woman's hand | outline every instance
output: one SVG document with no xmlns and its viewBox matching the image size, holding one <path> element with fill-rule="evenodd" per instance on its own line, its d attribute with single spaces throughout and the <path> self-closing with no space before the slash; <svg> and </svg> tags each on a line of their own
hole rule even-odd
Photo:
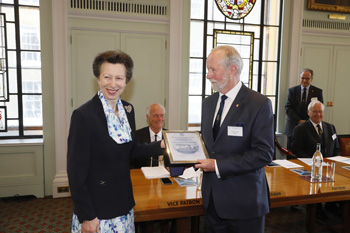
<svg viewBox="0 0 350 233">
<path fill-rule="evenodd" d="M 99 228 L 99 220 L 96 216 L 96 218 L 90 221 L 84 221 L 81 225 L 81 233 L 100 233 Z"/>
</svg>

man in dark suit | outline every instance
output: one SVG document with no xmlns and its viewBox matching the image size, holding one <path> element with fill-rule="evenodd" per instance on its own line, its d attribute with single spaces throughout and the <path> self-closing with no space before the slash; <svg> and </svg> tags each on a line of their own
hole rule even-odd
<svg viewBox="0 0 350 233">
<path fill-rule="evenodd" d="M 321 152 L 324 157 L 329 157 L 339 155 L 341 155 L 341 152 L 335 128 L 332 124 L 322 121 L 323 117 L 324 109 L 324 105 L 319 101 L 314 100 L 310 103 L 308 107 L 308 112 L 309 120 L 295 127 L 292 138 L 292 150 L 294 154 L 301 158 L 312 158 L 313 155 L 316 149 L 316 144 L 321 142 Z"/>
<path fill-rule="evenodd" d="M 202 107 L 202 137 L 210 158 L 203 160 L 199 160 L 195 167 L 203 169 L 202 195 L 205 212 L 206 233 L 217 232 L 223 233 L 234 232 L 257 233 L 264 233 L 265 214 L 269 213 L 269 190 L 264 169 L 272 160 L 274 148 L 274 123 L 271 102 L 268 98 L 246 87 L 240 80 L 240 75 L 243 65 L 243 61 L 237 50 L 230 46 L 220 46 L 212 50 L 207 59 L 207 66 L 208 72 L 207 77 L 216 93 L 203 100 Z"/>
<path fill-rule="evenodd" d="M 147 144 L 155 141 L 159 141 L 163 139 L 163 128 L 165 121 L 165 108 L 159 104 L 155 103 L 148 106 L 146 110 L 146 115 L 147 121 L 149 126 L 136 130 L 135 134 L 137 139 L 138 143 L 143 144 L 147 143 Z M 131 161 L 131 168 L 137 168 L 153 166 L 164 165 L 163 161 L 162 156 L 155 156 L 148 158 L 142 158 L 135 160 Z"/>
<path fill-rule="evenodd" d="M 308 113 L 309 119 L 295 127 L 292 138 L 292 149 L 293 153 L 299 157 L 306 158 L 312 158 L 314 153 L 316 150 L 316 144 L 321 142 L 321 152 L 324 157 L 330 157 L 334 156 L 341 155 L 341 152 L 335 128 L 332 124 L 322 121 L 323 117 L 324 110 L 324 106 L 319 100 L 315 100 L 310 102 L 307 113 Z M 322 221 L 326 222 L 329 218 L 328 215 L 324 209 L 322 203 L 318 203 L 316 207 L 316 217 Z M 325 202 L 325 208 L 330 211 L 336 213 L 334 214 L 340 215 L 341 211 L 341 202 Z"/>
<path fill-rule="evenodd" d="M 308 120 L 307 107 L 309 103 L 313 100 L 318 100 L 323 103 L 323 96 L 322 91 L 323 90 L 311 85 L 313 79 L 313 70 L 306 68 L 301 71 L 300 76 L 300 81 L 301 85 L 289 88 L 288 93 L 287 99 L 285 105 L 285 111 L 287 115 L 285 130 L 285 134 L 287 137 L 287 149 L 291 151 L 291 141 L 294 128 L 298 125 Z"/>
</svg>

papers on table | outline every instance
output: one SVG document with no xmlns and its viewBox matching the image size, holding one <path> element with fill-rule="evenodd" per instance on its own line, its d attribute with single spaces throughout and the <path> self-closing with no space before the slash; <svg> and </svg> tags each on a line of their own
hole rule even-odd
<svg viewBox="0 0 350 233">
<path fill-rule="evenodd" d="M 312 166 L 312 158 L 299 158 L 297 159 L 303 162 L 309 166 Z"/>
<path fill-rule="evenodd" d="M 332 157 L 327 157 L 327 159 L 332 160 L 338 162 L 345 163 L 350 165 L 350 158 L 349 158 L 342 156 L 336 156 Z"/>
<path fill-rule="evenodd" d="M 165 167 L 159 166 L 157 167 L 141 167 L 141 171 L 142 171 L 145 177 L 145 178 L 149 179 L 160 178 L 166 177 L 170 177 L 170 173 L 169 172 Z"/>
<path fill-rule="evenodd" d="M 304 167 L 300 165 L 292 162 L 288 160 L 273 160 L 273 162 L 283 167 L 289 169 L 289 168 L 293 168 Z"/>
<path fill-rule="evenodd" d="M 178 177 L 185 179 L 190 179 L 197 176 L 197 174 L 193 167 L 188 167 L 190 168 L 185 169 L 182 175 Z M 200 171 L 199 169 L 198 171 Z"/>
</svg>

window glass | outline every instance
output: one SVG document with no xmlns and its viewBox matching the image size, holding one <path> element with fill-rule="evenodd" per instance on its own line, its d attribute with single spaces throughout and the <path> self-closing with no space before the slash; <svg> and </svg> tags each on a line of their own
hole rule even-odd
<svg viewBox="0 0 350 233">
<path fill-rule="evenodd" d="M 39 5 L 39 0 L 17 0 L 19 1 L 0 0 L 0 13 L 6 13 L 5 23 L 7 35 L 6 41 L 7 53 L 6 57 L 8 65 L 7 69 L 8 79 L 8 86 L 9 99 L 0 99 L 0 106 L 5 107 L 7 115 L 6 121 L 7 125 L 7 132 L 1 132 L 0 137 L 4 139 L 34 137 L 42 137 L 42 99 L 41 66 L 40 26 Z M 14 17 L 14 12 L 18 12 L 18 16 Z M 16 35 L 16 32 L 20 32 L 20 35 Z"/>
<path fill-rule="evenodd" d="M 17 95 L 10 95 L 9 97 L 10 101 L 8 102 L 1 102 L 2 106 L 6 106 L 7 108 L 7 118 L 17 118 L 19 117 L 18 112 L 18 99 Z"/>
<path fill-rule="evenodd" d="M 8 23 L 6 24 L 7 34 L 7 48 L 10 49 L 16 49 L 16 45 L 15 28 L 15 24 L 13 23 Z"/>
<path fill-rule="evenodd" d="M 14 7 L 10 6 L 7 6 L 0 4 L 0 10 L 1 8 L 0 13 L 5 13 L 6 15 L 6 21 L 15 21 L 14 12 Z"/>
<path fill-rule="evenodd" d="M 203 22 L 199 22 L 193 21 L 191 23 L 190 42 L 190 56 L 193 57 L 201 57 L 203 54 Z"/>
<path fill-rule="evenodd" d="M 42 99 L 41 95 L 23 95 L 23 125 L 28 127 L 35 126 L 42 126 Z"/>
<path fill-rule="evenodd" d="M 265 44 L 263 48 L 263 59 L 266 60 L 270 60 L 277 61 L 278 57 L 278 46 L 274 46 L 277 44 L 278 44 L 278 35 L 279 31 L 277 27 L 272 27 L 266 26 L 264 29 L 264 44 Z"/>
<path fill-rule="evenodd" d="M 17 70 L 14 68 L 10 68 L 9 71 L 9 92 L 12 93 L 16 93 L 18 92 L 17 87 Z"/>
<path fill-rule="evenodd" d="M 22 92 L 25 93 L 40 93 L 42 92 L 41 85 L 41 70 L 39 69 L 22 69 Z"/>
<path fill-rule="evenodd" d="M 39 6 L 39 0 L 19 0 L 19 4 L 22 5 Z"/>
<path fill-rule="evenodd" d="M 201 120 L 201 110 L 202 100 L 201 96 L 190 96 L 189 99 L 189 117 L 188 122 L 191 124 L 200 124 Z"/>
<path fill-rule="evenodd" d="M 40 24 L 39 9 L 37 8 L 24 7 L 20 7 L 20 21 L 21 45 L 21 49 L 30 50 L 40 50 Z"/>
<path fill-rule="evenodd" d="M 204 17 L 204 5 L 205 1 L 201 0 L 192 0 L 191 3 L 191 19 L 203 19 Z"/>
</svg>

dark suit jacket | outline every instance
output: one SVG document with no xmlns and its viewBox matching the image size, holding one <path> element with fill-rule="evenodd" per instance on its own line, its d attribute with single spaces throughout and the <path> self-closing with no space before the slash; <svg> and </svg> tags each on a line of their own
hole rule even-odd
<svg viewBox="0 0 350 233">
<path fill-rule="evenodd" d="M 142 156 L 163 154 L 164 150 L 160 149 L 160 142 L 155 143 L 150 146 L 146 145 L 137 146 L 135 139 L 135 127 L 134 110 L 131 104 L 122 101 L 124 106 L 128 106 L 131 111 L 126 113 L 132 132 L 132 137 L 133 141 L 125 144 L 118 144 L 109 136 L 105 114 L 99 97 L 96 94 L 92 99 L 74 111 L 71 118 L 71 122 L 68 139 L 67 168 L 68 175 L 71 194 L 74 204 L 74 213 L 77 215 L 80 222 L 84 220 L 91 220 L 97 217 L 100 219 L 110 219 L 127 214 L 135 204 L 134 200 L 130 175 L 129 161 L 132 156 Z"/>
<path fill-rule="evenodd" d="M 243 84 L 239 92 L 221 126 L 215 142 L 214 143 L 212 125 L 219 94 L 220 93 L 216 93 L 203 100 L 202 109 L 202 136 L 207 150 L 210 157 L 216 160 L 218 168 L 221 178 L 219 179 L 215 172 L 204 172 L 202 187 L 203 205 L 206 210 L 209 204 L 210 195 L 212 195 L 214 204 L 219 217 L 227 219 L 248 219 L 260 217 L 269 212 L 269 191 L 264 169 L 265 166 L 271 162 L 274 150 L 274 124 L 271 101 L 262 95 L 248 88 Z M 228 136 L 228 127 L 243 127 L 243 136 Z"/>
<path fill-rule="evenodd" d="M 292 87 L 288 89 L 288 94 L 287 99 L 285 105 L 285 111 L 287 115 L 286 124 L 284 133 L 288 136 L 292 136 L 295 126 L 297 126 L 299 121 L 302 120 L 308 120 L 307 109 L 307 107 L 311 101 L 311 99 L 316 97 L 319 101 L 323 103 L 323 98 L 322 89 L 320 89 L 314 86 L 310 85 L 309 91 L 305 107 L 303 108 L 301 104 L 301 85 L 297 85 L 299 86 Z"/>
<path fill-rule="evenodd" d="M 149 126 L 136 130 L 135 135 L 138 143 L 143 144 L 147 144 L 151 143 L 150 133 L 149 130 Z M 149 167 L 150 165 L 150 158 L 140 157 L 141 158 L 133 159 L 131 162 L 130 168 L 134 168 Z M 158 157 L 154 156 L 153 159 L 155 159 Z M 162 138 L 163 139 L 164 139 L 163 135 Z M 164 128 L 163 130 L 165 130 Z"/>
<path fill-rule="evenodd" d="M 341 151 L 336 133 L 335 126 L 326 122 L 322 121 L 322 126 L 323 130 L 322 137 L 319 136 L 315 129 L 310 120 L 309 120 L 295 127 L 294 132 L 292 138 L 292 152 L 299 157 L 304 158 L 312 158 L 313 155 L 316 149 L 316 144 L 321 142 L 321 152 L 324 157 L 329 157 L 339 155 L 341 155 Z"/>
</svg>

